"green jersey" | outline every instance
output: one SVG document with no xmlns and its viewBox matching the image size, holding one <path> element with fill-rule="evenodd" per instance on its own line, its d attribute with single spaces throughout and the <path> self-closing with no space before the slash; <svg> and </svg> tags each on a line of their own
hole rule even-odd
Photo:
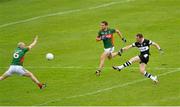
<svg viewBox="0 0 180 107">
<path fill-rule="evenodd" d="M 19 48 L 16 48 L 15 52 L 13 54 L 13 59 L 11 65 L 21 65 L 22 66 L 24 61 L 24 57 L 25 53 L 29 51 L 29 48 L 26 48 L 22 49 L 18 47 Z"/>
<path fill-rule="evenodd" d="M 116 32 L 115 29 L 111 29 L 109 27 L 106 31 L 102 30 L 99 31 L 98 36 L 98 37 L 105 38 L 104 40 L 103 38 L 103 40 L 104 47 L 105 49 L 110 48 L 114 46 L 114 39 L 113 34 Z"/>
</svg>

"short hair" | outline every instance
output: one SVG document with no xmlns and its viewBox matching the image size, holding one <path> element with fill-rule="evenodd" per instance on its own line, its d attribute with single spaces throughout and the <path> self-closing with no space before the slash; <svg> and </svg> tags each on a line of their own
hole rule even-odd
<svg viewBox="0 0 180 107">
<path fill-rule="evenodd" d="M 143 34 L 139 33 L 136 35 L 136 37 L 141 38 L 143 38 Z"/>
<path fill-rule="evenodd" d="M 26 43 L 20 42 L 16 45 L 19 47 L 22 45 L 26 45 L 24 44 Z"/>
<path fill-rule="evenodd" d="M 109 22 L 105 21 L 100 22 L 104 24 L 107 26 L 109 24 L 107 23 Z"/>
</svg>

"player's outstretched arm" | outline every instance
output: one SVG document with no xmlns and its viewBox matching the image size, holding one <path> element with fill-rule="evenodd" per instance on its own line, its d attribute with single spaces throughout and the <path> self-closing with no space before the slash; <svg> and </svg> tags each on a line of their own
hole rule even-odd
<svg viewBox="0 0 180 107">
<path fill-rule="evenodd" d="M 116 32 L 123 41 L 124 42 L 126 42 L 126 39 L 123 37 L 121 32 L 119 31 L 121 30 L 116 29 Z"/>
<path fill-rule="evenodd" d="M 126 51 L 133 47 L 132 45 L 129 45 L 123 48 L 121 49 L 124 51 Z"/>
<path fill-rule="evenodd" d="M 38 36 L 36 36 L 33 41 L 28 47 L 30 49 L 31 49 L 36 45 L 38 38 Z"/>
<path fill-rule="evenodd" d="M 120 55 L 125 51 L 126 51 L 134 46 L 130 45 L 129 45 L 125 47 L 120 49 L 118 52 L 118 55 L 122 56 Z"/>
<path fill-rule="evenodd" d="M 154 42 L 152 42 L 152 46 L 155 46 L 162 54 L 163 52 L 160 46 L 158 46 L 160 45 Z"/>
<path fill-rule="evenodd" d="M 157 43 L 153 42 L 152 41 L 152 46 L 155 46 L 159 51 L 161 49 L 159 45 Z"/>
</svg>

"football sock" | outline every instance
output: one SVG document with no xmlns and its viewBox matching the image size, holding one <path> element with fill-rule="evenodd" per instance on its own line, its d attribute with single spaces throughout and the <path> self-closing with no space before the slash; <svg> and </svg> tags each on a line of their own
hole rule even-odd
<svg viewBox="0 0 180 107">
<path fill-rule="evenodd" d="M 120 69 L 122 69 L 131 65 L 133 63 L 129 61 L 127 61 L 127 62 L 120 66 L 117 67 Z"/>
<path fill-rule="evenodd" d="M 144 74 L 144 76 L 153 80 L 155 80 L 154 76 L 153 76 L 149 73 L 145 71 Z"/>
<path fill-rule="evenodd" d="M 131 65 L 132 63 L 129 61 L 128 61 L 122 65 L 125 67 L 127 67 Z"/>
</svg>

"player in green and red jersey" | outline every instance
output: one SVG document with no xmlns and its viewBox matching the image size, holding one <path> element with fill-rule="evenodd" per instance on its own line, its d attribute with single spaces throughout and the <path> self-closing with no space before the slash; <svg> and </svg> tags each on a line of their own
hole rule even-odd
<svg viewBox="0 0 180 107">
<path fill-rule="evenodd" d="M 102 21 L 100 24 L 100 30 L 97 37 L 96 36 L 96 41 L 103 41 L 104 47 L 104 52 L 101 54 L 99 67 L 97 71 L 96 69 L 96 75 L 99 76 L 103 68 L 105 59 L 107 58 L 110 59 L 119 54 L 116 52 L 117 53 L 113 53 L 114 49 L 114 39 L 113 34 L 116 33 L 118 34 L 121 39 L 125 42 L 126 42 L 126 39 L 122 36 L 121 32 L 117 29 L 110 29 L 108 26 L 108 22 L 106 21 Z"/>
<path fill-rule="evenodd" d="M 19 41 L 18 46 L 13 54 L 13 59 L 11 64 L 8 70 L 1 76 L 0 75 L 0 80 L 3 80 L 10 76 L 14 73 L 16 73 L 20 75 L 28 77 L 32 79 L 32 81 L 36 83 L 40 89 L 44 88 L 46 85 L 39 82 L 37 78 L 29 71 L 23 68 L 24 57 L 26 53 L 27 52 L 35 46 L 37 42 L 38 37 L 36 37 L 33 42 L 33 44 L 32 42 L 29 46 L 25 47 L 27 46 L 22 42 L 20 42 Z"/>
</svg>

